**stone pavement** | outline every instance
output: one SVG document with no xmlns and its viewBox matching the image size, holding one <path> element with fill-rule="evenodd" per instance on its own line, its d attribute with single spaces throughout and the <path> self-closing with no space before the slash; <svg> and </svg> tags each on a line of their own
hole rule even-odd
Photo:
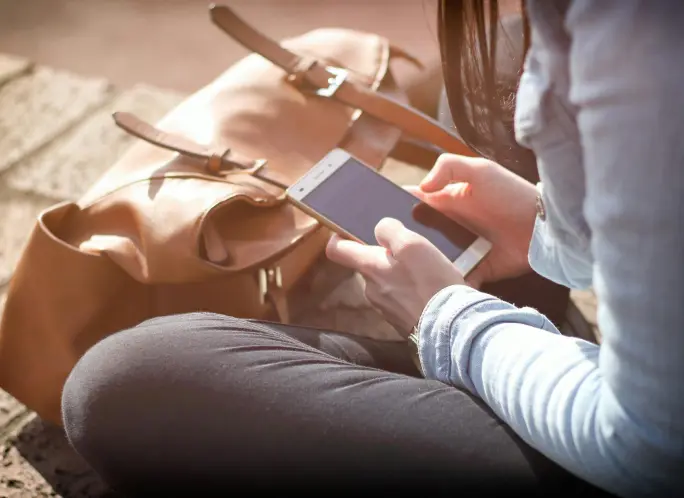
<svg viewBox="0 0 684 498">
<path fill-rule="evenodd" d="M 12 271 L 38 213 L 50 205 L 65 199 L 76 199 L 134 140 L 116 128 L 110 120 L 113 109 L 131 111 L 150 121 L 155 121 L 183 98 L 178 93 L 141 85 L 123 91 L 102 79 L 80 77 L 46 67 L 37 67 L 25 60 L 0 54 L 0 312 Z M 114 496 L 68 445 L 61 430 L 46 424 L 6 393 L 0 390 L 0 498 L 53 496 L 76 497 L 95 497 Z M 353 276 L 346 279 L 312 311 L 301 319 L 300 323 L 340 330 L 351 328 L 378 337 L 396 337 L 395 333 L 364 301 L 359 280 Z M 400 183 L 416 183 L 425 171 L 393 161 L 386 169 L 388 176 Z M 578 326 L 585 326 L 584 315 L 594 324 L 595 302 L 591 295 L 579 295 L 574 320 Z"/>
</svg>

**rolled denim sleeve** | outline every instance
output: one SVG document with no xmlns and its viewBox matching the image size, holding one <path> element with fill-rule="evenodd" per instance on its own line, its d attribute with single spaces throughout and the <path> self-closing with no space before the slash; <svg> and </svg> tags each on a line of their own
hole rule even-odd
<svg viewBox="0 0 684 498">
<path fill-rule="evenodd" d="M 534 310 L 518 309 L 483 293 L 457 286 L 442 290 L 427 305 L 420 322 L 420 356 L 426 376 L 466 389 L 482 398 L 526 442 L 573 473 L 602 488 L 622 496 L 684 496 L 684 284 L 684 66 L 681 53 L 684 1 L 570 1 L 563 25 L 570 38 L 568 63 L 570 76 L 569 98 L 577 110 L 576 119 L 586 180 L 584 211 L 591 236 L 593 286 L 599 299 L 598 322 L 603 338 L 601 346 L 561 335 Z M 538 240 L 544 252 L 537 261 L 566 263 L 568 254 L 558 255 L 559 246 L 538 227 Z"/>
<path fill-rule="evenodd" d="M 420 335 L 419 346 L 419 355 L 424 372 L 427 377 L 458 387 L 467 389 L 477 395 L 478 391 L 470 375 L 471 368 L 476 372 L 482 365 L 470 365 L 473 360 L 473 346 L 482 335 L 486 335 L 490 328 L 503 323 L 523 325 L 554 334 L 560 334 L 547 318 L 532 308 L 524 308 L 520 309 L 493 296 L 462 285 L 458 285 L 445 288 L 434 296 L 426 307 L 418 326 Z"/>
</svg>

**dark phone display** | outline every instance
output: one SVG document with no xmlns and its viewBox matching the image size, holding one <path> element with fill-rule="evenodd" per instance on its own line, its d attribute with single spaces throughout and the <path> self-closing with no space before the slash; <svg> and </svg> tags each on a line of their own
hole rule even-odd
<svg viewBox="0 0 684 498">
<path fill-rule="evenodd" d="M 378 245 L 373 231 L 378 222 L 385 217 L 398 219 L 409 229 L 424 236 L 452 261 L 456 260 L 478 237 L 440 212 L 432 208 L 390 181 L 354 159 L 350 159 L 302 199 L 303 203 L 364 242 L 370 245 Z"/>
</svg>

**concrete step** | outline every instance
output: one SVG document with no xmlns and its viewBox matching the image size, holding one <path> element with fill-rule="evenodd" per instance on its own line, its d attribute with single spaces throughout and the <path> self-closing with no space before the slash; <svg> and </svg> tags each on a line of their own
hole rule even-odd
<svg viewBox="0 0 684 498">
<path fill-rule="evenodd" d="M 0 172 L 10 167 L 16 162 L 50 142 L 79 121 L 93 109 L 102 105 L 110 96 L 112 88 L 104 79 L 85 79 L 63 72 L 41 67 L 15 77 L 0 87 Z"/>
<path fill-rule="evenodd" d="M 102 107 L 89 115 L 69 130 L 58 140 L 52 142 L 18 164 L 8 174 L 7 181 L 10 186 L 21 191 L 38 193 L 56 199 L 65 199 L 76 200 L 135 142 L 135 138 L 121 130 L 114 124 L 111 115 L 114 111 L 131 111 L 147 121 L 155 122 L 184 99 L 181 94 L 150 87 L 145 85 L 139 85 L 131 89 L 117 94 Z"/>
</svg>

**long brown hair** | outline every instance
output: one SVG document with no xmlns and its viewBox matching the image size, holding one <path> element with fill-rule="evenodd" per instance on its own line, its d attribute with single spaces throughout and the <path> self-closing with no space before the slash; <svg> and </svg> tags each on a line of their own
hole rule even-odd
<svg viewBox="0 0 684 498">
<path fill-rule="evenodd" d="M 500 37 L 500 19 L 499 2 L 495 0 L 440 0 L 438 12 L 439 36 L 444 79 L 449 106 L 454 124 L 459 135 L 473 150 L 502 164 L 532 181 L 537 179 L 535 159 L 531 151 L 517 145 L 514 136 L 513 119 L 518 76 L 522 70 L 522 56 L 516 74 L 506 79 L 496 72 Z M 522 35 L 523 56 L 529 44 L 529 28 L 524 11 L 522 10 Z"/>
</svg>

